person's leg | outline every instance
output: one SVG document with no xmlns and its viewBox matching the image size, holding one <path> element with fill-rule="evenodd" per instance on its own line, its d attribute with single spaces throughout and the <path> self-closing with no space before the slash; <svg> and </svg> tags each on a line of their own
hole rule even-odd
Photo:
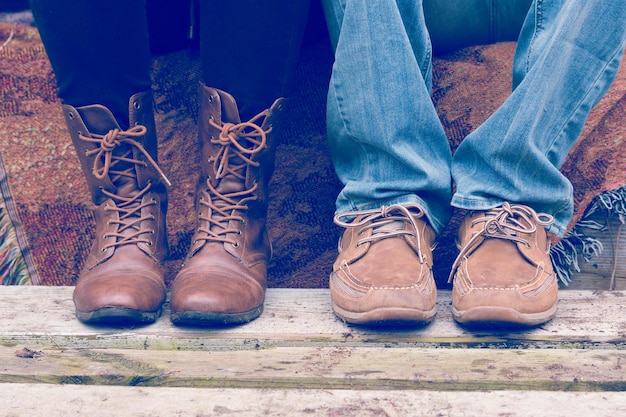
<svg viewBox="0 0 626 417">
<path fill-rule="evenodd" d="M 128 128 L 128 100 L 135 93 L 149 90 L 151 86 L 149 71 L 150 55 L 147 22 L 145 12 L 145 0 L 84 1 L 78 2 L 70 0 L 31 0 L 31 6 L 36 24 L 52 66 L 58 86 L 58 97 L 66 104 L 77 106 L 100 104 L 110 109 L 122 127 Z"/>
<path fill-rule="evenodd" d="M 336 202 L 336 224 L 346 228 L 340 244 L 340 252 L 330 278 L 331 299 L 334 312 L 345 321 L 366 324 L 396 321 L 416 323 L 431 321 L 435 313 L 436 288 L 432 273 L 432 247 L 436 231 L 442 230 L 449 217 L 449 202 L 451 194 L 450 153 L 448 142 L 430 97 L 431 77 L 431 48 L 420 1 L 329 0 L 324 2 L 326 16 L 335 53 L 335 60 L 330 82 L 327 105 L 327 127 L 330 149 L 335 169 L 344 186 Z"/>
<path fill-rule="evenodd" d="M 456 298 L 453 302 L 458 320 L 468 322 L 496 320 L 535 324 L 551 319 L 555 311 L 557 282 L 547 255 L 549 245 L 543 228 L 562 236 L 572 215 L 573 193 L 571 183 L 558 171 L 569 151 L 579 136 L 590 111 L 608 89 L 618 70 L 626 41 L 626 3 L 621 0 L 535 0 L 521 32 L 515 61 L 514 90 L 508 100 L 481 126 L 464 140 L 454 155 L 452 171 L 457 188 L 452 201 L 453 206 L 473 210 L 460 231 L 463 248 L 453 271 Z"/>
<path fill-rule="evenodd" d="M 371 2 L 352 0 L 326 0 L 324 4 L 330 33 L 335 50 L 335 60 L 330 81 L 327 105 L 327 127 L 330 150 L 336 172 L 344 187 L 337 199 L 336 213 L 377 208 L 396 203 L 416 203 L 422 205 L 433 228 L 438 232 L 442 230 L 449 217 L 449 203 L 451 196 L 450 151 L 448 142 L 430 97 L 432 76 L 431 49 L 420 0 Z"/>
<path fill-rule="evenodd" d="M 610 86 L 617 72 L 624 49 L 626 34 L 626 2 L 619 0 L 604 1 L 572 0 L 538 0 L 531 9 L 520 38 L 515 61 L 514 92 L 489 119 L 466 138 L 458 148 L 453 160 L 452 171 L 457 188 L 452 203 L 456 207 L 470 209 L 490 209 L 506 201 L 523 203 L 555 217 L 555 221 L 549 231 L 562 236 L 571 217 L 573 204 L 571 183 L 558 171 L 581 132 L 589 112 Z"/>
<path fill-rule="evenodd" d="M 160 314 L 165 295 L 163 262 L 168 252 L 165 219 L 167 199 L 163 176 L 156 162 L 156 136 L 149 76 L 149 48 L 143 1 L 116 0 L 75 2 L 70 0 L 32 0 L 33 14 L 56 76 L 65 119 L 95 205 L 96 234 L 92 248 L 83 266 L 74 291 L 77 318 L 88 323 L 144 323 L 154 321 Z"/>
<path fill-rule="evenodd" d="M 247 120 L 271 106 L 276 99 L 284 96 L 293 77 L 299 54 L 309 9 L 309 0 L 288 1 L 282 0 L 262 0 L 216 1 L 200 0 L 200 49 L 202 60 L 202 76 L 204 84 L 230 93 L 236 99 L 242 120 Z"/>
<path fill-rule="evenodd" d="M 274 157 L 284 102 L 280 97 L 284 94 L 297 62 L 309 7 L 308 1 L 288 1 L 282 0 L 204 1 L 200 2 L 200 30 L 203 67 L 203 83 L 200 88 L 199 136 L 202 152 L 202 170 L 196 189 L 197 223 L 191 247 L 183 267 L 173 282 L 170 302 L 172 322 L 178 325 L 208 325 L 245 323 L 261 315 L 265 295 L 267 267 L 271 253 L 271 246 L 266 226 L 268 199 L 268 183 L 274 167 Z"/>
</svg>

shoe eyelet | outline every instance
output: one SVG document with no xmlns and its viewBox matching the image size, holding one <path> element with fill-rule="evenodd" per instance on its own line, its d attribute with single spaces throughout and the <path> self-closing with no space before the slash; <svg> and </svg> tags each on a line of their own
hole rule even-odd
<svg viewBox="0 0 626 417">
<path fill-rule="evenodd" d="M 208 101 L 209 103 L 213 103 L 214 99 L 213 95 L 209 95 L 208 97 Z"/>
<path fill-rule="evenodd" d="M 140 107 L 140 105 L 138 101 L 134 101 L 133 103 L 133 107 L 136 109 L 139 109 Z"/>
<path fill-rule="evenodd" d="M 232 243 L 232 246 L 235 248 L 239 248 L 239 246 L 240 246 L 238 242 L 234 242 L 236 243 Z"/>
<path fill-rule="evenodd" d="M 152 247 L 153 245 L 152 241 L 148 241 L 147 244 L 149 247 Z"/>
<path fill-rule="evenodd" d="M 68 117 L 70 120 L 74 120 L 75 116 L 73 112 L 69 112 L 68 115 Z"/>
</svg>

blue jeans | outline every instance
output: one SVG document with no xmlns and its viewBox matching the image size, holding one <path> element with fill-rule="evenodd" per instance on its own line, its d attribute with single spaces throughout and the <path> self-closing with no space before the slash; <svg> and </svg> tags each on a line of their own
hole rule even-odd
<svg viewBox="0 0 626 417">
<path fill-rule="evenodd" d="M 581 132 L 590 110 L 606 92 L 616 75 L 626 43 L 626 0 L 534 0 L 519 36 L 514 64 L 513 91 L 507 100 L 487 121 L 466 137 L 453 156 L 430 96 L 432 77 L 432 51 L 421 0 L 324 0 L 325 11 L 335 53 L 335 60 L 329 87 L 327 109 L 327 126 L 330 150 L 335 169 L 344 186 L 336 201 L 336 213 L 375 208 L 396 203 L 417 203 L 423 206 L 435 231 L 440 232 L 450 218 L 451 207 L 484 210 L 499 206 L 505 201 L 528 205 L 536 211 L 553 215 L 555 220 L 548 230 L 562 237 L 573 212 L 573 186 L 558 170 Z"/>
</svg>

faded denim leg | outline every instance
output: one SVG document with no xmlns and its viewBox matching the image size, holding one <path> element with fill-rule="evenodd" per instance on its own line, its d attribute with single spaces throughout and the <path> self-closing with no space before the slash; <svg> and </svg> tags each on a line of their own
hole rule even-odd
<svg viewBox="0 0 626 417">
<path fill-rule="evenodd" d="M 430 39 L 425 24 L 421 1 L 411 0 L 324 0 L 324 7 L 335 52 L 335 59 L 328 92 L 327 127 L 330 149 L 336 173 L 345 186 L 337 198 L 336 213 L 377 208 L 383 205 L 417 203 L 422 205 L 433 228 L 438 232 L 443 229 L 450 216 L 451 182 L 450 166 L 451 156 L 448 142 L 430 97 L 432 77 L 432 55 Z"/>
<path fill-rule="evenodd" d="M 532 5 L 521 32 L 515 57 L 512 95 L 488 120 L 465 139 L 455 153 L 452 164 L 452 175 L 457 187 L 451 204 L 459 208 L 483 210 L 498 206 L 506 201 L 528 205 L 536 211 L 552 215 L 555 219 L 549 230 L 562 237 L 573 212 L 573 191 L 571 183 L 559 171 L 567 155 L 580 135 L 590 111 L 606 92 L 616 75 L 626 43 L 626 2 L 622 0 L 536 0 Z"/>
</svg>

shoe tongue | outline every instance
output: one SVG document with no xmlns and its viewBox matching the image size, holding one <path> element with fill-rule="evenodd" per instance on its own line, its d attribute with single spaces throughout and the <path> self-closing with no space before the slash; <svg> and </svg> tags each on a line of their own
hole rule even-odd
<svg viewBox="0 0 626 417">
<path fill-rule="evenodd" d="M 241 123 L 238 107 L 234 99 L 229 95 L 225 95 L 222 99 L 222 123 L 228 123 L 237 124 Z M 231 174 L 227 174 L 219 180 L 218 189 L 221 192 L 226 194 L 241 191 L 245 189 L 245 180 L 242 180 Z M 231 169 L 237 166 L 243 165 L 244 161 L 235 154 L 235 147 L 231 145 L 229 152 L 228 165 Z M 244 140 L 239 139 L 239 143 L 243 146 L 247 146 L 249 144 Z M 238 171 L 245 174 L 245 170 Z"/>
<path fill-rule="evenodd" d="M 226 98 L 222 100 L 222 121 L 237 124 L 241 123 L 239 112 L 237 105 L 233 99 Z"/>
<path fill-rule="evenodd" d="M 400 220 L 396 220 L 377 226 L 373 227 L 372 230 L 374 235 L 381 234 L 385 234 L 398 231 L 403 230 L 404 226 L 404 222 Z"/>
<path fill-rule="evenodd" d="M 93 133 L 103 135 L 116 128 L 121 130 L 120 126 L 111 112 L 106 107 L 99 105 L 94 105 L 92 106 L 87 106 L 79 108 L 77 110 L 90 133 Z"/>
</svg>

